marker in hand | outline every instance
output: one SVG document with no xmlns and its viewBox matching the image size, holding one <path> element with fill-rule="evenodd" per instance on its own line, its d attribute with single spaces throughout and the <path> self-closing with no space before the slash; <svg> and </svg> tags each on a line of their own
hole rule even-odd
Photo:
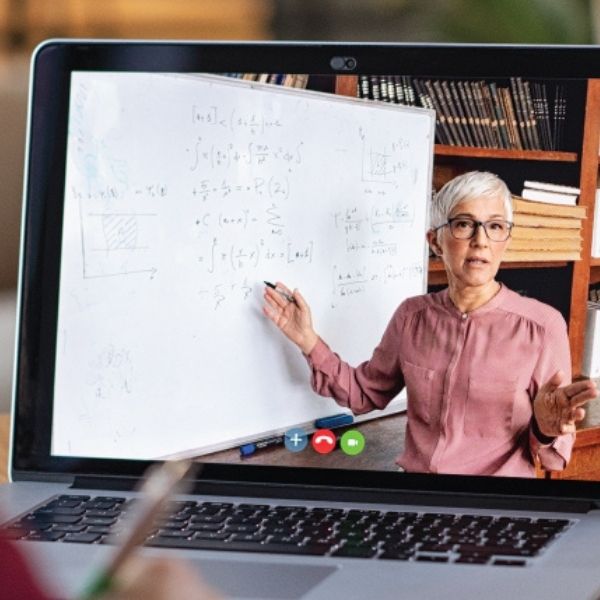
<svg viewBox="0 0 600 600">
<path fill-rule="evenodd" d="M 265 285 L 273 289 L 285 299 L 289 302 L 292 303 L 297 304 L 297 303 L 294 297 L 287 293 L 282 290 L 278 289 L 275 284 L 272 283 L 267 281 L 264 281 Z"/>
</svg>

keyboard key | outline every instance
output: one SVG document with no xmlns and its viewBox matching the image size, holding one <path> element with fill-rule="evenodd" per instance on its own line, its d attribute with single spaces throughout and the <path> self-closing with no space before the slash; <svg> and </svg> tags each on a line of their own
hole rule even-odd
<svg viewBox="0 0 600 600">
<path fill-rule="evenodd" d="M 444 555 L 418 555 L 416 558 L 417 561 L 424 562 L 430 562 L 445 563 L 449 562 L 449 557 Z"/>
<path fill-rule="evenodd" d="M 110 526 L 116 523 L 117 520 L 113 518 L 86 518 L 81 523 L 87 526 Z"/>
<path fill-rule="evenodd" d="M 93 533 L 102 535 L 106 535 L 110 533 L 111 533 L 112 529 L 111 527 L 105 526 L 92 526 L 87 528 L 87 532 L 89 533 Z"/>
<path fill-rule="evenodd" d="M 231 536 L 231 541 L 235 541 L 254 542 L 258 543 L 262 542 L 266 540 L 267 536 L 263 534 L 256 534 L 236 533 Z"/>
<path fill-rule="evenodd" d="M 165 537 L 184 538 L 191 537 L 195 532 L 188 530 L 163 530 L 159 530 L 157 535 L 160 537 Z"/>
<path fill-rule="evenodd" d="M 56 507 L 45 508 L 41 508 L 37 510 L 33 513 L 34 516 L 47 515 L 69 515 L 80 516 L 85 513 L 85 509 L 81 507 L 72 507 L 74 508 L 56 506 Z"/>
<path fill-rule="evenodd" d="M 411 559 L 414 553 L 404 552 L 398 552 L 384 551 L 379 557 L 380 559 L 389 560 L 397 560 L 406 561 Z"/>
<path fill-rule="evenodd" d="M 495 559 L 492 563 L 492 565 L 497 566 L 519 566 L 521 567 L 526 566 L 526 561 L 521 559 Z"/>
<path fill-rule="evenodd" d="M 191 522 L 187 527 L 188 529 L 196 531 L 218 531 L 223 527 L 223 523 L 195 523 Z"/>
<path fill-rule="evenodd" d="M 93 533 L 74 533 L 72 534 L 66 534 L 63 539 L 64 542 L 77 543 L 93 543 L 101 539 L 101 535 Z"/>
<path fill-rule="evenodd" d="M 194 539 L 213 540 L 226 540 L 231 536 L 231 532 L 194 532 Z"/>
<path fill-rule="evenodd" d="M 50 523 L 61 524 L 74 524 L 78 523 L 82 520 L 82 516 L 70 516 L 62 515 L 44 514 L 39 515 L 31 515 L 23 519 L 23 523 L 29 523 L 46 524 Z"/>
<path fill-rule="evenodd" d="M 84 530 L 85 526 L 77 524 L 79 525 L 57 525 L 53 526 L 52 531 L 58 531 L 64 533 L 78 533 Z"/>
<path fill-rule="evenodd" d="M 259 529 L 258 525 L 231 524 L 228 523 L 225 527 L 224 531 L 231 533 L 255 533 Z"/>
<path fill-rule="evenodd" d="M 180 548 L 206 550 L 249 552 L 271 553 L 278 554 L 317 555 L 325 555 L 329 550 L 330 546 L 320 545 L 310 545 L 302 546 L 279 544 L 264 544 L 249 542 L 222 542 L 217 540 L 203 539 L 182 540 L 174 538 L 153 538 L 145 543 L 147 546 Z"/>
<path fill-rule="evenodd" d="M 191 517 L 191 522 L 196 523 L 223 523 L 227 519 L 227 515 L 195 515 Z"/>
<path fill-rule="evenodd" d="M 375 555 L 377 551 L 377 548 L 373 546 L 345 545 L 332 553 L 332 556 L 355 558 L 369 558 Z"/>
<path fill-rule="evenodd" d="M 46 541 L 56 541 L 62 538 L 65 534 L 59 531 L 32 531 L 25 539 L 29 540 Z"/>
<path fill-rule="evenodd" d="M 121 514 L 121 510 L 104 510 L 94 509 L 92 510 L 87 510 L 85 514 L 89 518 L 118 518 Z"/>
<path fill-rule="evenodd" d="M 73 501 L 84 502 L 90 500 L 90 496 L 86 495 L 61 495 L 56 499 L 61 500 Z"/>
<path fill-rule="evenodd" d="M 455 561 L 456 563 L 471 564 L 487 564 L 490 559 L 490 555 L 472 555 L 466 554 L 464 555 L 460 555 Z"/>
</svg>

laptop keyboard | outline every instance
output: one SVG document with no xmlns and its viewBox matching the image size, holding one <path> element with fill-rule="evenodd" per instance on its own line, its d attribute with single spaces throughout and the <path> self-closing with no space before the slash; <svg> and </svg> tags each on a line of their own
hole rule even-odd
<svg viewBox="0 0 600 600">
<path fill-rule="evenodd" d="M 218 550 L 407 561 L 525 566 L 528 558 L 535 557 L 557 536 L 571 524 L 569 520 L 557 519 L 369 510 L 215 502 L 173 501 L 157 523 L 155 529 L 145 542 L 146 546 L 209 550 Z M 7 538 L 68 543 L 117 543 L 122 526 L 122 518 L 135 504 L 135 500 L 116 497 L 77 495 L 62 495 L 1 528 L 1 534 Z"/>
</svg>

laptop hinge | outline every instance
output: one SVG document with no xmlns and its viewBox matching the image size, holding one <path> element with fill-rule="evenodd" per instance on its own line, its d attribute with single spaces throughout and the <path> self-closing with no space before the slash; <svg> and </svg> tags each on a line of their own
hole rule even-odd
<svg viewBox="0 0 600 600">
<path fill-rule="evenodd" d="M 533 510 L 543 512 L 565 512 L 582 514 L 599 508 L 598 502 L 590 498 L 569 498 L 518 496 L 503 496 L 483 494 L 452 493 L 379 489 L 353 489 L 331 486 L 247 483 L 240 482 L 197 481 L 191 493 L 212 496 L 247 497 L 295 500 L 302 500 L 352 502 L 395 505 L 440 506 L 460 508 L 482 508 L 508 510 Z M 111 491 L 133 491 L 141 479 L 134 477 L 98 476 L 77 476 L 73 482 L 71 489 L 81 489 Z"/>
</svg>

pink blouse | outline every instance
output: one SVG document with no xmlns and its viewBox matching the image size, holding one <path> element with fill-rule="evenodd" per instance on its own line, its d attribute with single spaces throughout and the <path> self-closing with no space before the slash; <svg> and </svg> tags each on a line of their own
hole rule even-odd
<svg viewBox="0 0 600 600">
<path fill-rule="evenodd" d="M 404 450 L 396 462 L 407 471 L 437 473 L 518 476 L 531 477 L 535 475 L 534 458 L 538 456 L 545 469 L 562 470 L 569 461 L 574 438 L 571 434 L 559 436 L 548 445 L 542 445 L 531 431 L 532 402 L 539 388 L 560 368 L 571 382 L 570 350 L 565 321 L 557 310 L 538 301 L 523 297 L 504 286 L 486 305 L 463 315 L 450 300 L 448 290 L 411 298 L 402 303 L 393 316 L 371 358 L 355 368 L 342 361 L 321 339 L 308 357 L 312 372 L 312 386 L 319 395 L 331 397 L 357 414 L 384 408 L 406 385 L 408 401 L 408 415 Z"/>
</svg>

